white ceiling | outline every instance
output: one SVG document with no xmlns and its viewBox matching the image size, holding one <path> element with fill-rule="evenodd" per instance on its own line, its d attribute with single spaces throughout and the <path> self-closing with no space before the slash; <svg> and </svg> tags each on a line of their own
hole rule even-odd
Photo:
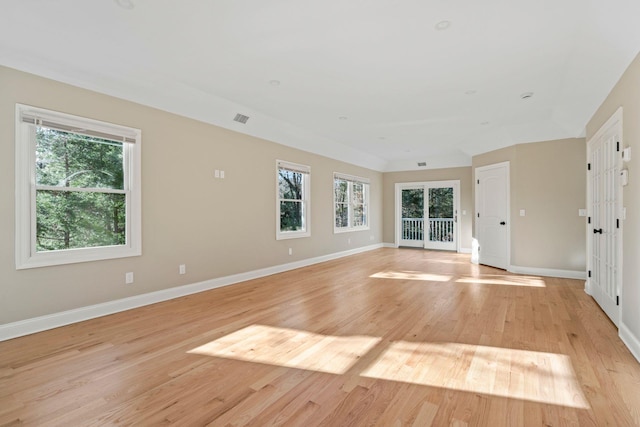
<svg viewBox="0 0 640 427">
<path fill-rule="evenodd" d="M 425 161 L 428 168 L 470 165 L 473 155 L 513 144 L 582 136 L 585 125 L 640 49 L 640 0 L 628 0 L 236 0 L 0 0 L 0 64 L 30 72 L 381 171 L 419 169 L 416 162 Z M 251 117 L 245 125 L 232 121 L 237 112 Z M 450 28 L 438 31 L 437 23 L 449 20 Z M 532 98 L 520 99 L 524 92 L 534 92 Z"/>
</svg>

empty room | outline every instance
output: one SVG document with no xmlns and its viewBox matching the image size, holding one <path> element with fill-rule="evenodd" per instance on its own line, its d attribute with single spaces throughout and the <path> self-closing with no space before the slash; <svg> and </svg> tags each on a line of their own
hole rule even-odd
<svg viewBox="0 0 640 427">
<path fill-rule="evenodd" d="M 640 3 L 624 0 L 510 1 L 295 1 L 7 0 L 0 5 L 0 426 L 438 426 L 640 426 L 640 167 Z"/>
</svg>

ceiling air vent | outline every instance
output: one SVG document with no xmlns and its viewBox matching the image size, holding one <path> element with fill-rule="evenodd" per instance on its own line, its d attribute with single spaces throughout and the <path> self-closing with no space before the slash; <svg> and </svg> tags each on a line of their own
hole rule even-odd
<svg viewBox="0 0 640 427">
<path fill-rule="evenodd" d="M 426 162 L 419 162 L 416 164 L 420 167 L 424 167 L 426 166 Z"/>
<path fill-rule="evenodd" d="M 244 124 L 248 121 L 249 117 L 241 114 L 239 113 L 238 112 L 233 120 L 240 123 Z"/>
</svg>

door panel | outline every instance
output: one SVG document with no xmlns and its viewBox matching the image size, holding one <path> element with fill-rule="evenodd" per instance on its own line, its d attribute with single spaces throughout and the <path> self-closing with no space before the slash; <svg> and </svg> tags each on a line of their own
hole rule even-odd
<svg viewBox="0 0 640 427">
<path fill-rule="evenodd" d="M 620 220 L 621 200 L 622 195 L 620 190 L 619 177 L 621 158 L 619 150 L 619 135 L 621 131 L 621 122 L 617 120 L 609 121 L 588 143 L 588 155 L 590 166 L 588 173 L 589 193 L 589 212 L 590 222 L 587 228 L 589 247 L 589 265 L 590 275 L 587 282 L 587 290 L 617 326 L 619 319 L 619 309 L 618 302 L 620 278 L 621 238 L 620 228 L 622 224 Z"/>
<path fill-rule="evenodd" d="M 507 270 L 508 264 L 509 209 L 508 205 L 509 195 L 509 163 L 502 163 L 476 169 L 476 238 L 478 242 L 478 255 L 479 263 Z"/>
<path fill-rule="evenodd" d="M 424 186 L 412 188 L 402 188 L 401 193 L 401 234 L 399 242 L 399 246 L 412 247 L 423 247 L 424 243 Z"/>
<path fill-rule="evenodd" d="M 457 192 L 455 186 L 448 186 L 444 187 L 436 186 L 430 186 L 425 189 L 428 200 L 427 211 L 425 217 L 428 218 L 428 229 L 426 233 L 424 245 L 426 249 L 453 250 L 457 249 L 456 223 L 457 219 L 456 196 Z"/>
</svg>

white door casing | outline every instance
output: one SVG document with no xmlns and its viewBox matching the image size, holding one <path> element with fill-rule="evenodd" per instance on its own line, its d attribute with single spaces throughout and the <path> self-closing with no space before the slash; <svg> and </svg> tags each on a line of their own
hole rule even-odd
<svg viewBox="0 0 640 427">
<path fill-rule="evenodd" d="M 508 270 L 510 259 L 510 216 L 509 161 L 496 164 L 475 168 L 475 209 L 475 231 L 477 244 L 473 246 L 478 248 L 478 263 Z"/>
<path fill-rule="evenodd" d="M 622 160 L 622 108 L 619 108 L 588 142 L 587 147 L 588 166 L 587 171 L 587 196 L 588 216 L 587 227 L 588 275 L 585 290 L 592 296 L 617 327 L 620 317 L 619 299 L 621 286 L 622 238 L 622 194 L 619 176 Z"/>
</svg>

